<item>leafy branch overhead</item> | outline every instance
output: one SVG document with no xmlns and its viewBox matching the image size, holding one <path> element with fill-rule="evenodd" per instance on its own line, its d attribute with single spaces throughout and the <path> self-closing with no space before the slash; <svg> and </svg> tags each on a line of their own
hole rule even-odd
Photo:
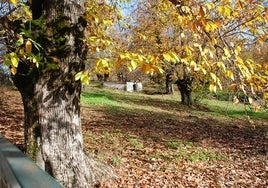
<svg viewBox="0 0 268 188">
<path fill-rule="evenodd" d="M 130 49 L 135 53 L 146 52 L 158 57 L 159 67 L 167 67 L 164 69 L 174 69 L 174 63 L 183 65 L 188 73 L 197 79 L 205 83 L 209 82 L 209 89 L 214 92 L 224 87 L 233 86 L 228 89 L 237 91 L 240 90 L 247 94 L 254 93 L 260 91 L 264 93 L 264 98 L 268 99 L 267 90 L 267 62 L 256 59 L 252 54 L 267 46 L 268 32 L 268 9 L 262 1 L 230 1 L 226 0 L 209 2 L 203 1 L 188 1 L 164 0 L 160 1 L 154 0 L 148 0 L 146 4 L 139 3 L 133 23 L 136 23 L 130 28 L 128 33 L 129 39 L 133 44 Z"/>
<path fill-rule="evenodd" d="M 268 9 L 263 1 L 229 0 L 210 1 L 162 0 L 148 0 L 144 1 L 126 1 L 105 3 L 105 1 L 86 1 L 86 13 L 84 18 L 87 23 L 86 38 L 82 40 L 89 52 L 87 70 L 82 70 L 75 76 L 74 80 L 81 80 L 86 84 L 89 80 L 90 74 L 99 72 L 108 73 L 122 66 L 127 67 L 130 71 L 140 68 L 146 74 L 162 73 L 169 69 L 173 69 L 177 63 L 190 75 L 208 85 L 209 90 L 215 92 L 219 89 L 229 87 L 230 90 L 241 91 L 247 94 L 259 91 L 263 92 L 264 98 L 268 100 L 267 88 L 268 76 L 268 67 L 267 62 L 256 59 L 252 54 L 267 46 L 268 34 Z M 43 61 L 40 51 L 41 47 L 35 42 L 34 37 L 27 37 L 22 34 L 16 37 L 17 45 L 12 52 L 6 55 L 6 62 L 11 68 L 11 72 L 15 75 L 17 66 L 21 58 L 27 59 L 37 66 Z M 22 15 L 29 15 L 29 9 L 23 4 L 11 19 L 22 18 Z M 133 6 L 126 8 L 131 14 L 120 12 L 120 7 L 129 3 Z M 61 58 L 56 55 L 51 56 L 51 62 L 57 63 Z M 35 48 L 34 53 L 26 53 L 31 45 Z M 15 0 L 9 1 L 13 6 L 22 5 Z M 24 20 L 29 20 L 29 16 L 24 16 Z"/>
</svg>

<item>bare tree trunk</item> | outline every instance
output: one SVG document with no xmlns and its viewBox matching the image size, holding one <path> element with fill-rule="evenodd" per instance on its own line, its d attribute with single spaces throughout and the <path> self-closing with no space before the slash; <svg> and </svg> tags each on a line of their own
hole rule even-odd
<svg viewBox="0 0 268 188">
<path fill-rule="evenodd" d="M 34 89 L 35 79 L 32 78 L 38 78 L 38 74 L 36 70 L 37 69 L 30 69 L 30 68 L 27 64 L 27 62 L 20 62 L 18 67 L 17 69 L 18 73 L 12 77 L 13 82 L 18 89 L 22 97 L 24 109 L 24 147 L 25 153 L 34 160 L 35 160 L 36 148 L 37 143 L 36 142 L 36 138 L 40 135 L 40 131 L 38 123 L 37 105 L 34 96 Z"/>
<path fill-rule="evenodd" d="M 39 152 L 40 156 L 40 165 L 55 178 L 65 187 L 92 187 L 101 182 L 115 176 L 108 166 L 87 157 L 84 153 L 80 114 L 80 101 L 81 85 L 80 81 L 74 81 L 74 77 L 76 73 L 84 69 L 85 48 L 82 39 L 84 36 L 84 22 L 83 18 L 84 8 L 84 0 L 71 1 L 67 0 L 51 0 L 49 1 L 44 1 L 44 8 L 43 13 L 46 24 L 46 30 L 45 34 L 47 38 L 42 45 L 46 48 L 44 52 L 47 63 L 53 58 L 56 69 L 43 70 L 38 80 L 35 85 L 35 96 L 37 103 L 37 108 L 39 117 L 38 120 L 41 130 L 40 145 Z"/>
<path fill-rule="evenodd" d="M 181 103 L 187 105 L 192 105 L 192 85 L 193 79 L 188 76 L 187 76 L 182 79 L 180 79 L 176 82 L 181 95 Z"/>
<path fill-rule="evenodd" d="M 46 171 L 50 173 L 54 177 L 65 187 L 92 187 L 99 183 L 107 174 L 112 175 L 112 171 L 106 166 L 87 157 L 83 151 L 83 142 L 81 126 L 79 101 L 80 99 L 80 92 L 81 88 L 80 83 L 67 83 L 61 84 L 59 80 L 62 75 L 58 77 L 51 77 L 48 75 L 42 77 L 36 85 L 36 94 L 38 101 L 38 105 L 39 123 L 41 127 L 41 152 L 43 160 L 43 164 Z"/>
<path fill-rule="evenodd" d="M 40 165 L 49 173 L 54 177 L 65 187 L 93 187 L 114 177 L 112 170 L 108 166 L 94 160 L 85 155 L 83 149 L 83 142 L 81 126 L 80 111 L 80 101 L 81 85 L 80 81 L 69 80 L 68 77 L 73 78 L 75 74 L 82 66 L 78 56 L 74 56 L 70 52 L 69 57 L 61 59 L 61 61 L 58 65 L 59 69 L 45 73 L 42 75 L 36 84 L 35 93 L 39 118 L 39 124 L 41 128 L 40 148 L 40 152 L 42 160 Z"/>
</svg>

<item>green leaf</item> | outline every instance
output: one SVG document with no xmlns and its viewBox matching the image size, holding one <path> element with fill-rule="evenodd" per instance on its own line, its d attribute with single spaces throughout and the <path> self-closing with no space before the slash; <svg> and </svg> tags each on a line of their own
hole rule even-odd
<svg viewBox="0 0 268 188">
<path fill-rule="evenodd" d="M 84 71 L 82 71 L 78 72 L 75 76 L 75 81 L 77 81 L 81 79 L 83 72 Z"/>
<path fill-rule="evenodd" d="M 5 55 L 4 58 L 5 64 L 7 67 L 11 66 L 12 63 L 8 55 Z"/>
<path fill-rule="evenodd" d="M 28 5 L 27 7 L 25 3 L 20 3 L 20 7 L 21 5 L 24 11 L 27 16 L 27 17 L 31 17 L 32 14 L 30 9 Z"/>
<path fill-rule="evenodd" d="M 4 35 L 6 31 L 7 30 L 1 30 L 0 33 L 0 35 Z"/>
<path fill-rule="evenodd" d="M 24 40 L 22 36 L 19 36 L 21 37 L 17 40 L 16 45 L 18 47 L 24 44 Z"/>
<path fill-rule="evenodd" d="M 39 50 L 43 49 L 41 45 L 35 41 L 30 38 L 27 40 L 30 40 L 38 51 L 41 51 Z"/>
</svg>

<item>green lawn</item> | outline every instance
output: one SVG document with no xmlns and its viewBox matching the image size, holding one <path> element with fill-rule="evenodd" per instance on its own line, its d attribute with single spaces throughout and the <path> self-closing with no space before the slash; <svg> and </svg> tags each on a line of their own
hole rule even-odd
<svg viewBox="0 0 268 188">
<path fill-rule="evenodd" d="M 163 102 L 167 106 L 174 108 L 174 106 L 180 106 L 180 96 L 178 92 L 173 95 L 148 95 L 140 93 L 132 93 L 119 90 L 115 90 L 102 87 L 97 82 L 86 87 L 87 89 L 82 93 L 81 98 L 82 103 L 89 105 L 107 107 L 111 109 L 121 107 L 131 111 L 136 110 L 142 109 L 152 111 L 159 111 L 163 105 Z M 255 111 L 247 105 L 241 104 L 234 104 L 230 101 L 224 101 L 212 99 L 203 99 L 199 105 L 201 104 L 203 107 L 208 108 L 208 111 L 196 110 L 193 106 L 193 113 L 202 114 L 204 113 L 209 114 L 216 116 L 223 116 L 237 118 L 249 117 L 255 119 L 268 119 L 268 114 L 267 109 L 263 109 L 259 111 Z M 159 103 L 159 105 L 156 104 Z"/>
</svg>

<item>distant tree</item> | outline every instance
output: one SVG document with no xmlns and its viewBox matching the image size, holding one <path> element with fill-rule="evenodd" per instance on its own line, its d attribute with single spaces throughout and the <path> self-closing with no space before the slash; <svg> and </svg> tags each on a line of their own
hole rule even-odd
<svg viewBox="0 0 268 188">
<path fill-rule="evenodd" d="M 208 85 L 210 91 L 214 92 L 225 87 L 236 92 L 241 91 L 247 94 L 264 90 L 267 82 L 267 73 L 261 70 L 267 70 L 267 67 L 254 60 L 251 56 L 243 56 L 243 52 L 256 47 L 261 48 L 266 45 L 267 37 L 268 14 L 265 6 L 264 1 L 250 1 L 240 0 L 234 1 L 230 0 L 210 1 L 160 0 L 147 0 L 146 2 L 142 1 L 134 13 L 135 21 L 129 28 L 128 46 L 133 46 L 132 51 L 138 54 L 147 54 L 147 56 L 153 56 L 158 62 L 157 66 L 161 68 L 169 77 L 173 72 L 182 93 L 183 99 L 190 99 L 181 102 L 186 103 L 191 103 L 191 96 L 189 95 L 194 86 L 204 83 Z M 167 81 L 167 91 L 170 88 Z M 267 93 L 263 97 L 267 99 Z"/>
</svg>

